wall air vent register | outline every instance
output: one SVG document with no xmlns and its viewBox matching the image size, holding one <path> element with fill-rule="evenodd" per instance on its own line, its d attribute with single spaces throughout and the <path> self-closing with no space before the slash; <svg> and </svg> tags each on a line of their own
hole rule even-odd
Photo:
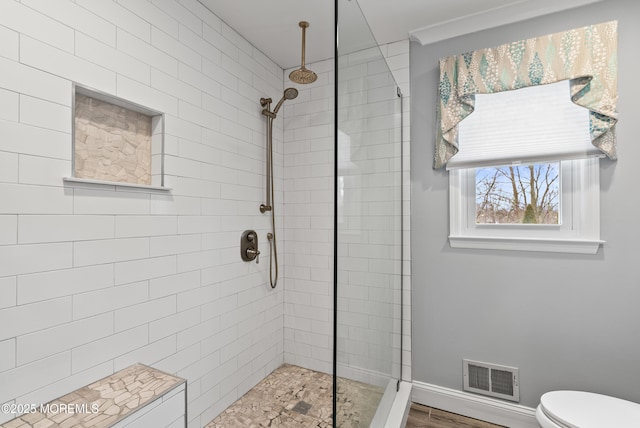
<svg viewBox="0 0 640 428">
<path fill-rule="evenodd" d="M 519 376 L 517 368 L 463 359 L 463 370 L 464 390 L 480 394 L 512 401 L 519 402 Z"/>
</svg>

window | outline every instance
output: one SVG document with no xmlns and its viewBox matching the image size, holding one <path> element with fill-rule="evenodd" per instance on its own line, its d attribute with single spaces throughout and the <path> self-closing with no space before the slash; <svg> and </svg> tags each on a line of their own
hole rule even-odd
<svg viewBox="0 0 640 428">
<path fill-rule="evenodd" d="M 556 225 L 560 223 L 560 162 L 551 163 L 475 168 L 475 224 L 552 224 Z"/>
<path fill-rule="evenodd" d="M 590 143 L 587 110 L 570 103 L 568 81 L 493 94 L 476 95 L 475 112 L 459 124 L 460 152 L 448 162 L 450 178 L 450 243 L 452 247 L 561 252 L 595 254 L 602 243 L 599 236 L 599 153 Z M 527 105 L 526 111 L 512 107 Z"/>
</svg>

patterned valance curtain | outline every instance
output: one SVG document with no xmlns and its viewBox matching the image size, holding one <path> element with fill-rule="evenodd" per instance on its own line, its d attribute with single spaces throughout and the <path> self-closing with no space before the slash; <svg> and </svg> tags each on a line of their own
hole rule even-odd
<svg viewBox="0 0 640 428">
<path fill-rule="evenodd" d="M 475 94 L 485 94 L 569 80 L 571 101 L 590 110 L 590 132 L 593 145 L 611 159 L 616 159 L 615 125 L 617 121 L 617 20 L 589 26 L 444 58 L 440 60 L 440 74 L 436 144 L 434 156 L 434 168 L 442 168 L 458 151 L 458 124 L 474 110 Z"/>
</svg>

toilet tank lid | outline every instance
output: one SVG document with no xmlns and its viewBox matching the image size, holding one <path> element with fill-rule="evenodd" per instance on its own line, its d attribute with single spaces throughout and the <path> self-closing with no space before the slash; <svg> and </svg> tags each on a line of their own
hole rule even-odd
<svg viewBox="0 0 640 428">
<path fill-rule="evenodd" d="M 572 428 L 635 427 L 640 427 L 640 404 L 608 396 L 582 391 L 553 391 L 544 394 L 541 398 L 541 407 L 545 414 L 554 420 Z"/>
</svg>

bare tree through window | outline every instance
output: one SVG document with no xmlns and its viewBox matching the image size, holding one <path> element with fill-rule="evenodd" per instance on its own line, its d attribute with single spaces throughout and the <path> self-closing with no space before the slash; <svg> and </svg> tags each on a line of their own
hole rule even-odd
<svg viewBox="0 0 640 428">
<path fill-rule="evenodd" d="M 519 165 L 480 168 L 476 168 L 476 224 L 558 224 L 559 218 L 560 186 L 559 163 L 549 163 L 545 164 Z"/>
</svg>

